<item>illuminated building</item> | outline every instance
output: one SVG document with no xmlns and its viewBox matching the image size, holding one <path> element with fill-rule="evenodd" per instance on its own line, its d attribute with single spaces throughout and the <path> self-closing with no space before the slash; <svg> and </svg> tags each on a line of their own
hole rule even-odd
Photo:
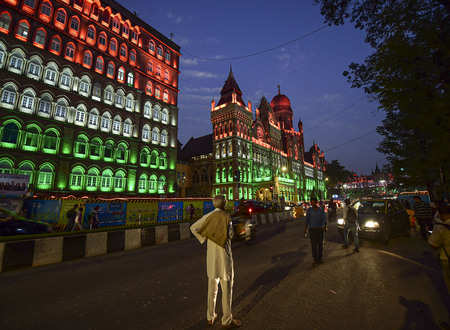
<svg viewBox="0 0 450 330">
<path fill-rule="evenodd" d="M 270 103 L 263 96 L 254 114 L 250 102 L 245 104 L 239 87 L 231 70 L 221 92 L 221 97 L 217 103 L 213 100 L 211 106 L 211 120 L 213 128 L 213 134 L 188 141 L 181 152 L 181 159 L 190 163 L 192 173 L 190 195 L 194 195 L 198 190 L 194 183 L 209 187 L 210 195 L 223 194 L 230 200 L 245 199 L 258 199 L 262 200 L 283 199 L 289 201 L 309 200 L 313 195 L 323 199 L 327 197 L 323 173 L 326 168 L 324 154 L 315 143 L 306 153 L 304 147 L 302 121 L 298 122 L 298 132 L 293 128 L 292 121 L 293 114 L 289 99 L 279 92 Z M 209 139 L 209 144 L 205 143 L 204 139 Z"/>
<path fill-rule="evenodd" d="M 88 195 L 156 195 L 174 193 L 178 116 L 177 102 L 180 47 L 113 0 L 1 0 L 0 16 L 0 173 L 16 173 L 29 175 L 31 189 L 37 193 Z"/>
</svg>

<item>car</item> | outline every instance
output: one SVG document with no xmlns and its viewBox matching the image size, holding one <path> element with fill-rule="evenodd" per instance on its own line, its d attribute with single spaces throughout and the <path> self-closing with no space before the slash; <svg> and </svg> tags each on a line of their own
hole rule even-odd
<svg viewBox="0 0 450 330">
<path fill-rule="evenodd" d="M 396 200 L 376 199 L 356 200 L 352 205 L 357 211 L 357 213 L 361 229 L 359 233 L 361 238 L 377 239 L 382 241 L 387 244 L 392 236 L 396 235 L 409 235 L 410 231 L 410 227 L 409 216 L 402 204 Z M 342 235 L 346 223 L 342 217 L 337 220 L 337 226 Z"/>
<path fill-rule="evenodd" d="M 244 215 L 244 216 L 232 216 L 232 222 L 234 233 L 233 240 L 244 240 L 248 242 L 252 241 L 255 237 L 256 233 L 256 224 L 252 218 Z"/>
<path fill-rule="evenodd" d="M 37 234 L 48 233 L 52 231 L 50 226 L 44 223 L 25 220 L 10 219 L 5 221 L 0 221 L 0 236 L 8 236 Z"/>
<path fill-rule="evenodd" d="M 267 206 L 263 203 L 259 201 L 253 200 L 248 200 L 244 201 L 241 201 L 237 207 L 237 212 L 233 215 L 240 216 L 245 215 L 247 216 L 252 214 L 263 213 L 267 211 L 268 210 Z"/>
</svg>

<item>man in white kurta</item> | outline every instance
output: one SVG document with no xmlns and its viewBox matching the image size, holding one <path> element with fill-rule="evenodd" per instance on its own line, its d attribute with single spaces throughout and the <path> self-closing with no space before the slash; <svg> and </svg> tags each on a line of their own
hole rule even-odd
<svg viewBox="0 0 450 330">
<path fill-rule="evenodd" d="M 233 261 L 231 247 L 231 241 L 233 234 L 233 229 L 230 215 L 224 211 L 225 204 L 225 200 L 223 196 L 216 196 L 213 201 L 215 209 L 201 218 L 190 227 L 191 231 L 202 245 L 207 240 L 207 266 L 208 288 L 207 313 L 207 321 L 212 326 L 217 316 L 215 309 L 219 282 L 222 290 L 222 304 L 223 310 L 222 325 L 229 328 L 239 327 L 241 324 L 239 320 L 233 318 L 231 311 L 232 299 L 232 291 L 234 276 Z M 218 233 L 217 237 L 225 234 L 223 247 L 205 236 L 205 227 L 212 224 L 211 228 L 218 230 L 223 227 L 215 227 L 214 224 L 225 219 L 228 224 L 224 227 L 225 233 Z"/>
</svg>

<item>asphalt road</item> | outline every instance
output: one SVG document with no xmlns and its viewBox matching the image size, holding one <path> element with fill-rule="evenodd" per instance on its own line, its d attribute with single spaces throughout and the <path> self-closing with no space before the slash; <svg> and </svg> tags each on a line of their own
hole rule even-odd
<svg viewBox="0 0 450 330">
<path fill-rule="evenodd" d="M 392 239 L 388 246 L 374 242 L 363 241 L 360 254 L 343 249 L 334 225 L 330 224 L 325 251 L 325 263 L 317 267 L 312 266 L 309 240 L 303 238 L 303 222 L 269 225 L 261 230 L 255 242 L 249 245 L 239 241 L 232 246 L 235 264 L 234 312 L 243 322 L 244 329 L 439 329 L 449 322 L 448 295 L 442 280 L 438 263 L 431 249 L 417 237 L 400 237 Z M 206 249 L 193 240 L 188 240 L 60 264 L 5 273 L 0 273 L 0 329 L 59 329 L 75 330 L 98 329 L 208 329 L 205 318 L 207 286 L 205 264 Z"/>
</svg>

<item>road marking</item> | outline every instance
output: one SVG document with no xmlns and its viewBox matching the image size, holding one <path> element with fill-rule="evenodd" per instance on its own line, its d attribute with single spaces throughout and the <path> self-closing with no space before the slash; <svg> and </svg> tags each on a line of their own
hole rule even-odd
<svg viewBox="0 0 450 330">
<path fill-rule="evenodd" d="M 394 253 L 383 250 L 376 250 L 380 253 L 383 253 L 399 259 L 403 260 L 421 267 L 426 269 L 430 271 L 437 271 L 437 270 L 433 268 L 422 264 L 416 261 L 399 255 Z"/>
</svg>

